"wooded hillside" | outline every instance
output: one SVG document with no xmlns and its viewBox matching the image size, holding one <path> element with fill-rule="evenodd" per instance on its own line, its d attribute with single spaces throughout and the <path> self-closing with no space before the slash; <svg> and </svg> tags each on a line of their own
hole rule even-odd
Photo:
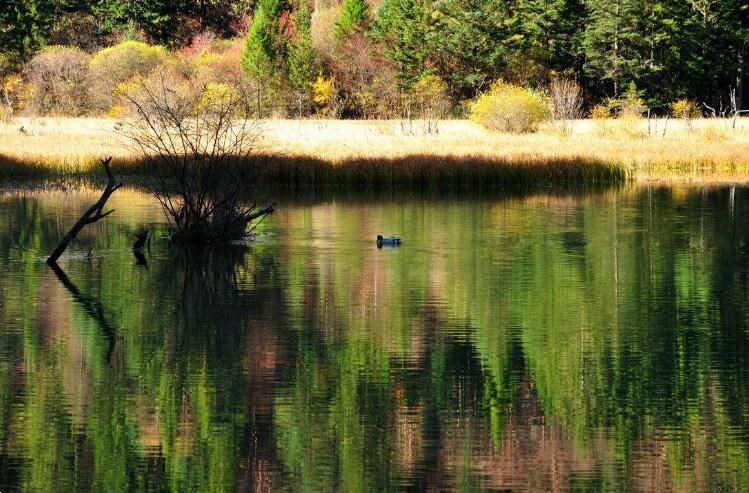
<svg viewBox="0 0 749 493">
<path fill-rule="evenodd" d="M 499 78 L 525 87 L 544 88 L 557 76 L 572 79 L 583 88 L 587 108 L 636 88 L 648 107 L 664 113 L 672 102 L 684 97 L 716 108 L 727 107 L 732 96 L 740 109 L 749 106 L 745 84 L 749 33 L 749 3 L 745 0 L 391 0 L 372 3 L 361 0 L 246 0 L 1 0 L 0 5 L 0 62 L 3 76 L 20 71 L 28 78 L 29 62 L 44 48 L 53 45 L 75 46 L 90 54 L 128 39 L 141 40 L 182 54 L 202 50 L 218 39 L 242 38 L 244 45 L 239 62 L 246 73 L 263 80 L 292 105 L 295 100 L 324 97 L 325 84 L 335 84 L 349 116 L 370 117 L 379 112 L 374 101 L 389 93 L 409 90 L 429 75 L 445 84 L 451 106 L 458 112 L 462 101 L 472 99 Z M 317 82 L 317 97 L 311 90 Z"/>
</svg>

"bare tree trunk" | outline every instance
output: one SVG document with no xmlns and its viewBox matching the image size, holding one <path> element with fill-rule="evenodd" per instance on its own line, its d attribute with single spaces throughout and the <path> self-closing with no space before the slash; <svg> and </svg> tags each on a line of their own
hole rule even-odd
<svg viewBox="0 0 749 493">
<path fill-rule="evenodd" d="M 736 110 L 740 111 L 744 109 L 744 96 L 746 72 L 746 43 L 743 43 L 739 50 L 738 59 L 738 65 L 736 81 L 736 90 L 734 98 L 734 102 Z"/>
<path fill-rule="evenodd" d="M 123 185 L 120 183 L 116 185 L 114 179 L 109 167 L 112 158 L 110 157 L 101 161 L 108 178 L 108 183 L 98 201 L 87 210 L 60 241 L 46 262 L 51 266 L 56 265 L 58 259 L 64 252 L 70 242 L 75 239 L 84 226 L 98 221 L 111 214 L 114 210 L 103 212 L 104 207 L 111 194 Z"/>
</svg>

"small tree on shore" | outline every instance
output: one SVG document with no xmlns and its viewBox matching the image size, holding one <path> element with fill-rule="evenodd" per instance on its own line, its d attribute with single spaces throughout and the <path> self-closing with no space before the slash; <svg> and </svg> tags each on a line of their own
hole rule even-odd
<svg viewBox="0 0 749 493">
<path fill-rule="evenodd" d="M 135 118 L 124 120 L 118 127 L 120 133 L 139 155 L 146 165 L 150 188 L 164 209 L 170 224 L 172 240 L 180 242 L 221 242 L 241 239 L 265 216 L 273 212 L 273 206 L 244 194 L 252 191 L 257 175 L 258 162 L 254 155 L 260 135 L 260 127 L 249 111 L 241 86 L 222 84 L 199 85 L 185 75 L 166 70 L 159 70 L 147 78 L 137 79 L 118 95 L 135 113 Z"/>
<path fill-rule="evenodd" d="M 425 131 L 428 133 L 438 133 L 438 122 L 449 111 L 450 103 L 447 84 L 437 76 L 432 74 L 426 74 L 418 79 L 413 85 L 408 94 L 409 98 L 409 107 L 413 106 L 416 111 L 418 117 L 424 120 L 426 125 Z"/>
<path fill-rule="evenodd" d="M 694 119 L 699 118 L 702 114 L 699 104 L 694 101 L 684 98 L 683 98 L 676 101 L 671 104 L 671 114 L 676 118 L 682 119 L 685 123 L 689 131 L 693 131 L 693 123 Z"/>
<path fill-rule="evenodd" d="M 582 116 L 582 107 L 583 103 L 582 90 L 578 84 L 572 80 L 563 78 L 552 80 L 550 87 L 550 97 L 552 105 L 552 112 L 554 120 L 559 124 L 563 133 L 566 134 L 570 133 L 572 129 L 572 121 Z"/>
<path fill-rule="evenodd" d="M 302 106 L 309 101 L 311 87 L 317 74 L 320 70 L 316 52 L 313 45 L 311 34 L 310 14 L 305 2 L 301 2 L 293 17 L 295 29 L 295 36 L 289 40 L 288 49 L 287 77 L 296 94 L 299 119 L 303 115 Z"/>
</svg>

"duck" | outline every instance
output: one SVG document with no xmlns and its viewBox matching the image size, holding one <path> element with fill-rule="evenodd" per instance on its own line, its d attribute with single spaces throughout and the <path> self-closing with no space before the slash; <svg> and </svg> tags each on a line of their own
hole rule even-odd
<svg viewBox="0 0 749 493">
<path fill-rule="evenodd" d="M 398 237 L 383 237 L 382 235 L 378 235 L 376 241 L 377 247 L 388 246 L 401 246 L 401 239 Z"/>
</svg>

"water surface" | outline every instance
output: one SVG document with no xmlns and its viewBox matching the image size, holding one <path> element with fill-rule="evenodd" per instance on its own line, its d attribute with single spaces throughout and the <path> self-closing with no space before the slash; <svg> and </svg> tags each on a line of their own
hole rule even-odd
<svg viewBox="0 0 749 493">
<path fill-rule="evenodd" d="M 540 194 L 510 199 L 280 202 L 279 212 L 261 226 L 256 241 L 247 247 L 182 250 L 168 247 L 162 215 L 150 196 L 133 190 L 119 190 L 112 199 L 116 213 L 84 231 L 55 272 L 42 262 L 59 236 L 96 197 L 96 191 L 19 192 L 0 195 L 0 491 L 380 491 L 407 490 L 620 491 L 624 490 L 747 491 L 749 481 L 749 189 L 630 188 L 601 194 L 571 195 Z M 137 259 L 129 249 L 134 231 L 143 224 L 157 230 L 149 252 Z M 376 249 L 375 234 L 403 236 L 402 248 Z"/>
</svg>

